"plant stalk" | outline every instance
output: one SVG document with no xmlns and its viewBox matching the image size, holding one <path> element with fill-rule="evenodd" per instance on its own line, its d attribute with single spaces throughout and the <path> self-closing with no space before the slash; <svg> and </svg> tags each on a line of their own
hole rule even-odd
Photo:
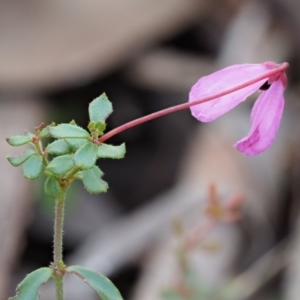
<svg viewBox="0 0 300 300">
<path fill-rule="evenodd" d="M 55 276 L 54 279 L 55 286 L 56 300 L 63 300 L 64 298 L 64 291 L 63 280 L 63 276 Z"/>
<path fill-rule="evenodd" d="M 63 278 L 64 274 L 62 268 L 64 268 L 63 259 L 63 234 L 64 212 L 65 200 L 66 192 L 67 188 L 63 188 L 56 202 L 55 210 L 54 233 L 54 257 L 53 266 L 54 270 L 53 273 L 55 285 L 56 293 L 56 300 L 63 300 L 64 298 Z"/>
</svg>

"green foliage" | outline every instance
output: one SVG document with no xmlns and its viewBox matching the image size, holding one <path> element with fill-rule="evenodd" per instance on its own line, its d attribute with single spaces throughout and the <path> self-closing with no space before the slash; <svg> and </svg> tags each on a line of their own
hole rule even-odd
<svg viewBox="0 0 300 300">
<path fill-rule="evenodd" d="M 61 191 L 61 188 L 58 179 L 57 179 L 53 177 L 47 177 L 46 181 L 45 182 L 44 189 L 45 193 L 49 198 L 53 199 L 57 199 Z"/>
<path fill-rule="evenodd" d="M 92 135 L 98 137 L 102 135 L 106 128 L 106 124 L 102 122 L 96 122 L 92 121 L 88 124 L 88 128 Z"/>
<path fill-rule="evenodd" d="M 35 149 L 28 149 L 19 157 L 7 156 L 8 161 L 14 166 L 18 166 L 23 164 L 23 177 L 33 180 L 38 178 L 43 171 L 47 178 L 44 187 L 46 195 L 52 199 L 55 199 L 61 191 L 61 184 L 69 186 L 73 180 L 78 179 L 82 181 L 85 188 L 91 193 L 97 193 L 106 192 L 108 188 L 108 184 L 102 179 L 103 173 L 96 165 L 96 160 L 99 158 L 121 159 L 125 156 L 126 150 L 124 143 L 118 146 L 102 143 L 98 140 L 106 128 L 106 119 L 113 111 L 112 105 L 105 94 L 103 94 L 91 102 L 88 109 L 90 118 L 88 126 L 88 131 L 77 125 L 73 119 L 69 124 L 65 123 L 56 125 L 53 123 L 46 127 L 43 122 L 40 126 L 35 128 L 34 133 L 27 133 L 24 135 L 13 136 L 7 139 L 8 143 L 14 146 L 29 144 Z M 54 139 L 45 147 L 43 146 L 42 139 L 50 137 Z M 56 156 L 52 156 L 48 157 L 49 154 Z"/>
<path fill-rule="evenodd" d="M 11 156 L 7 156 L 7 160 L 14 166 L 18 166 L 22 164 L 37 152 L 31 149 L 27 149 L 21 156 L 15 157 Z"/>
<path fill-rule="evenodd" d="M 108 99 L 105 93 L 104 93 L 92 101 L 89 106 L 89 113 L 90 121 L 96 122 L 100 122 L 105 123 L 105 121 L 109 115 L 113 112 L 113 108 L 111 103 Z"/>
<path fill-rule="evenodd" d="M 107 182 L 104 181 L 100 178 L 103 176 L 103 172 L 96 166 L 94 166 L 94 167 L 88 170 L 83 170 L 81 173 L 82 178 L 84 186 L 89 193 L 94 194 L 105 192 L 108 190 L 108 186 Z"/>
<path fill-rule="evenodd" d="M 91 142 L 88 142 L 81 147 L 75 152 L 74 157 L 74 162 L 76 166 L 79 166 L 84 170 L 92 168 L 95 165 L 97 157 L 98 145 Z"/>
<path fill-rule="evenodd" d="M 84 139 L 68 138 L 70 139 L 65 139 L 66 143 L 71 147 L 73 153 L 74 152 L 78 150 L 78 149 L 88 142 L 88 141 Z"/>
<path fill-rule="evenodd" d="M 17 295 L 14 297 L 8 299 L 10 300 L 37 300 L 39 296 L 39 291 L 40 287 L 44 284 L 51 278 L 52 274 L 52 270 L 49 268 L 44 267 L 36 270 L 26 276 L 24 280 L 18 285 L 17 290 Z"/>
<path fill-rule="evenodd" d="M 55 126 L 48 126 L 50 134 L 53 138 L 61 139 L 70 138 L 77 138 L 88 139 L 90 136 L 88 132 L 84 129 L 76 125 L 70 124 L 62 124 Z"/>
<path fill-rule="evenodd" d="M 74 176 L 75 178 L 79 180 L 83 180 L 82 171 L 77 172 Z"/>
<path fill-rule="evenodd" d="M 71 266 L 66 269 L 67 273 L 72 273 L 77 275 L 96 291 L 101 299 L 104 300 L 123 300 L 123 299 L 120 293 L 113 283 L 107 278 L 91 270 L 84 268 L 80 266 Z"/>
<path fill-rule="evenodd" d="M 126 148 L 124 143 L 118 146 L 111 145 L 105 144 L 104 143 L 99 146 L 97 156 L 100 158 L 106 158 L 119 159 L 124 158 L 126 152 Z"/>
<path fill-rule="evenodd" d="M 43 138 L 45 138 L 50 137 L 50 133 L 48 127 L 43 128 L 41 131 L 38 132 L 38 137 L 42 139 Z"/>
<path fill-rule="evenodd" d="M 26 133 L 25 135 L 21 135 L 13 136 L 7 139 L 7 142 L 12 146 L 19 146 L 30 143 L 33 140 L 31 139 L 35 136 L 31 133 Z"/>
<path fill-rule="evenodd" d="M 19 166 L 23 164 L 23 176 L 31 180 L 37 179 L 43 171 L 46 176 L 44 187 L 45 194 L 51 199 L 55 199 L 57 204 L 63 205 L 66 191 L 75 180 L 81 180 L 85 188 L 92 194 L 107 192 L 108 184 L 102 179 L 103 173 L 96 164 L 97 158 L 106 158 L 119 159 L 124 157 L 126 151 L 125 144 L 118 146 L 103 144 L 99 138 L 106 128 L 105 120 L 113 112 L 112 105 L 104 93 L 89 105 L 90 121 L 88 127 L 89 132 L 78 126 L 73 120 L 68 124 L 61 124 L 57 125 L 53 123 L 46 127 L 44 123 L 34 129 L 34 133 L 29 133 L 8 138 L 7 142 L 14 147 L 28 144 L 34 149 L 28 149 L 19 157 L 7 156 L 7 160 L 14 166 Z M 17 294 L 12 300 L 38 300 L 40 286 L 49 280 L 53 275 L 58 298 L 62 300 L 62 278 L 65 273 L 65 266 L 59 257 L 59 264 L 55 258 L 61 256 L 56 248 L 59 238 L 54 240 L 54 262 L 50 268 L 41 268 L 28 275 L 18 287 Z M 98 294 L 102 300 L 122 300 L 122 296 L 113 284 L 107 278 L 92 271 L 78 266 L 66 268 L 67 272 L 76 274 L 91 286 Z M 57 222 L 58 212 L 62 221 L 63 206 L 56 210 L 55 224 L 61 224 L 55 230 L 54 236 L 62 236 L 62 222 Z M 54 138 L 45 148 L 43 145 L 43 138 Z"/>
<path fill-rule="evenodd" d="M 72 152 L 72 148 L 71 147 L 65 140 L 61 139 L 62 140 L 56 140 L 48 145 L 45 150 L 48 153 L 58 155 L 62 155 L 67 154 Z"/>
<path fill-rule="evenodd" d="M 63 155 L 55 158 L 49 163 L 46 169 L 50 171 L 52 173 L 59 176 L 62 175 L 64 175 L 69 171 L 74 168 L 73 155 Z"/>
<path fill-rule="evenodd" d="M 42 158 L 42 157 L 37 154 L 33 154 L 28 160 L 27 159 L 23 166 L 23 176 L 28 179 L 33 180 L 37 179 L 40 175 L 42 172 L 43 165 Z"/>
</svg>

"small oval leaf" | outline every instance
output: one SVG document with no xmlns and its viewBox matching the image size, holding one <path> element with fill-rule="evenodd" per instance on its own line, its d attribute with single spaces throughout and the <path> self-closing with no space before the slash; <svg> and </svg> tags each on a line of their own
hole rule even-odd
<svg viewBox="0 0 300 300">
<path fill-rule="evenodd" d="M 48 145 L 45 150 L 46 152 L 51 154 L 60 155 L 67 154 L 72 152 L 72 150 L 69 144 L 64 140 L 60 139 L 61 140 L 57 140 L 49 144 Z"/>
<path fill-rule="evenodd" d="M 38 134 L 39 137 L 41 138 L 45 138 L 50 137 L 50 133 L 48 127 L 46 127 L 42 129 Z"/>
<path fill-rule="evenodd" d="M 48 128 L 50 133 L 52 137 L 61 139 L 62 138 L 79 138 L 88 139 L 90 136 L 88 132 L 84 129 L 76 125 L 72 124 L 59 124 L 61 125 L 53 126 L 49 126 Z"/>
<path fill-rule="evenodd" d="M 83 169 L 89 169 L 93 167 L 95 165 L 97 157 L 98 145 L 94 144 L 95 143 L 88 142 L 76 151 L 74 155 L 74 161 L 76 166 L 80 166 Z"/>
<path fill-rule="evenodd" d="M 121 144 L 122 145 L 116 146 L 102 143 L 98 148 L 98 151 L 97 156 L 100 158 L 106 158 L 119 159 L 124 158 L 126 151 L 125 143 Z"/>
<path fill-rule="evenodd" d="M 9 138 L 7 138 L 7 142 L 12 146 L 20 146 L 31 142 L 34 135 L 31 133 L 26 133 L 26 135 L 22 135 L 13 136 Z"/>
<path fill-rule="evenodd" d="M 17 293 L 15 297 L 9 298 L 9 300 L 34 300 L 38 299 L 40 287 L 44 284 L 51 278 L 52 274 L 52 270 L 49 268 L 44 267 L 36 270 L 26 276 L 24 280 L 18 285 L 17 289 Z"/>
<path fill-rule="evenodd" d="M 68 138 L 70 139 L 65 139 L 66 143 L 70 146 L 73 152 L 77 151 L 78 149 L 88 142 L 86 139 Z"/>
<path fill-rule="evenodd" d="M 90 121 L 99 122 L 105 123 L 106 118 L 113 112 L 113 108 L 111 103 L 108 99 L 105 93 L 104 93 L 98 97 L 91 102 L 89 106 L 89 113 Z"/>
<path fill-rule="evenodd" d="M 107 192 L 108 188 L 108 186 L 107 182 L 103 181 L 100 176 L 103 176 L 103 172 L 96 166 L 94 166 L 94 167 L 88 170 L 83 170 L 82 173 L 82 178 L 84 186 L 87 190 L 89 192 L 93 194 L 99 194 L 97 193 Z"/>
<path fill-rule="evenodd" d="M 66 268 L 66 272 L 75 274 L 81 278 L 97 292 L 100 298 L 100 299 L 105 300 L 124 300 L 123 299 L 120 293 L 113 283 L 107 278 L 106 277 L 95 272 L 89 269 L 81 267 L 82 266 L 71 266 Z"/>
<path fill-rule="evenodd" d="M 51 176 L 49 178 L 48 176 L 45 182 L 44 189 L 45 193 L 49 198 L 53 199 L 57 199 L 61 191 L 61 188 L 58 179 L 55 178 Z"/>
<path fill-rule="evenodd" d="M 63 155 L 55 158 L 51 161 L 47 167 L 47 170 L 56 175 L 63 175 L 69 171 L 73 168 L 74 168 L 73 155 Z"/>
<path fill-rule="evenodd" d="M 41 173 L 43 168 L 43 166 L 42 157 L 36 154 L 32 156 L 24 163 L 23 168 L 23 176 L 28 179 L 33 180 L 37 179 Z"/>
<path fill-rule="evenodd" d="M 14 166 L 18 166 L 25 162 L 28 159 L 33 155 L 37 153 L 32 149 L 27 149 L 22 155 L 17 157 L 9 156 L 6 157 L 9 162 Z"/>
</svg>

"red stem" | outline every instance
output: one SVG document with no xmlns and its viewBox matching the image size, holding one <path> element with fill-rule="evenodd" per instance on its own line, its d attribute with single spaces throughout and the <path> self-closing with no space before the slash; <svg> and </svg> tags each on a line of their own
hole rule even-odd
<svg viewBox="0 0 300 300">
<path fill-rule="evenodd" d="M 207 102 L 239 90 L 257 82 L 265 78 L 269 78 L 277 73 L 282 72 L 289 67 L 289 64 L 285 62 L 278 67 L 269 71 L 264 74 L 247 81 L 236 86 L 210 96 L 205 97 L 201 99 L 192 102 L 188 102 L 171 107 L 162 110 L 148 115 L 134 120 L 124 124 L 110 131 L 98 139 L 99 142 L 103 142 L 115 135 L 128 129 L 151 120 L 177 111 L 182 110 L 201 103 Z"/>
</svg>

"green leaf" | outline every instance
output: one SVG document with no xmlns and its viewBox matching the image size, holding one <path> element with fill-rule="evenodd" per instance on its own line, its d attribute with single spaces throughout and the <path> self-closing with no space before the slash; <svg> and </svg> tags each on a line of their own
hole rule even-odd
<svg viewBox="0 0 300 300">
<path fill-rule="evenodd" d="M 34 135 L 31 133 L 26 133 L 25 135 L 21 135 L 13 136 L 9 138 L 7 138 L 7 142 L 12 146 L 20 146 L 31 142 Z"/>
<path fill-rule="evenodd" d="M 73 152 L 74 152 L 80 148 L 82 146 L 88 142 L 86 139 L 80 139 L 72 138 L 68 138 L 70 139 L 65 139 L 66 143 L 70 146 Z"/>
<path fill-rule="evenodd" d="M 61 125 L 53 126 L 48 126 L 49 131 L 52 137 L 61 139 L 64 138 L 77 138 L 88 139 L 90 136 L 88 132 L 84 129 L 76 125 L 70 124 L 59 124 Z"/>
<path fill-rule="evenodd" d="M 57 175 L 63 175 L 65 174 L 73 168 L 74 168 L 73 155 L 63 155 L 55 158 L 51 161 L 47 167 L 47 171 L 48 170 L 54 174 Z"/>
<path fill-rule="evenodd" d="M 112 104 L 111 103 L 108 99 L 105 93 L 104 93 L 92 101 L 89 106 L 89 113 L 90 121 L 99 122 L 105 123 L 106 118 L 113 112 Z"/>
<path fill-rule="evenodd" d="M 106 192 L 108 188 L 108 186 L 107 182 L 103 181 L 100 176 L 103 176 L 103 172 L 96 166 L 94 166 L 94 167 L 88 170 L 83 170 L 82 173 L 83 183 L 88 192 L 95 194 L 99 193 Z"/>
<path fill-rule="evenodd" d="M 119 159 L 124 158 L 126 152 L 126 148 L 124 143 L 118 146 L 116 146 L 102 143 L 98 148 L 98 152 L 97 156 L 100 158 L 106 158 Z"/>
<path fill-rule="evenodd" d="M 45 182 L 44 189 L 45 193 L 49 198 L 53 199 L 57 199 L 61 191 L 61 188 L 58 179 L 55 178 L 51 176 L 52 177 L 47 177 L 46 181 Z"/>
<path fill-rule="evenodd" d="M 83 178 L 82 171 L 78 171 L 74 176 L 75 178 L 79 180 L 83 180 Z"/>
<path fill-rule="evenodd" d="M 61 140 L 57 140 L 49 144 L 48 145 L 45 150 L 46 152 L 51 154 L 60 155 L 67 154 L 72 152 L 72 150 L 69 144 L 64 140 L 60 139 Z"/>
<path fill-rule="evenodd" d="M 24 163 L 23 168 L 23 176 L 31 180 L 34 180 L 38 178 L 42 171 L 43 166 L 42 157 L 36 154 L 32 156 Z"/>
<path fill-rule="evenodd" d="M 94 289 L 102 300 L 123 300 L 123 299 L 120 293 L 113 283 L 107 278 L 91 270 L 84 268 L 80 266 L 71 266 L 66 268 L 67 273 L 72 273 L 77 275 L 78 276 Z"/>
<path fill-rule="evenodd" d="M 45 138 L 50 137 L 50 133 L 48 127 L 46 127 L 42 129 L 38 134 L 39 137 L 41 138 Z"/>
<path fill-rule="evenodd" d="M 25 162 L 27 160 L 33 155 L 37 153 L 35 151 L 31 149 L 27 149 L 22 155 L 17 157 L 9 156 L 6 157 L 9 162 L 14 166 L 18 166 Z"/>
<path fill-rule="evenodd" d="M 92 168 L 95 164 L 96 163 L 98 147 L 96 144 L 89 142 L 78 149 L 74 155 L 74 161 L 76 166 L 81 166 L 82 169 L 88 169 Z"/>
<path fill-rule="evenodd" d="M 17 289 L 17 293 L 15 297 L 9 298 L 9 300 L 34 300 L 38 299 L 39 295 L 39 291 L 40 287 L 44 284 L 51 278 L 52 274 L 52 270 L 49 268 L 44 267 L 36 270 L 26 276 L 24 280 L 18 285 Z"/>
</svg>

